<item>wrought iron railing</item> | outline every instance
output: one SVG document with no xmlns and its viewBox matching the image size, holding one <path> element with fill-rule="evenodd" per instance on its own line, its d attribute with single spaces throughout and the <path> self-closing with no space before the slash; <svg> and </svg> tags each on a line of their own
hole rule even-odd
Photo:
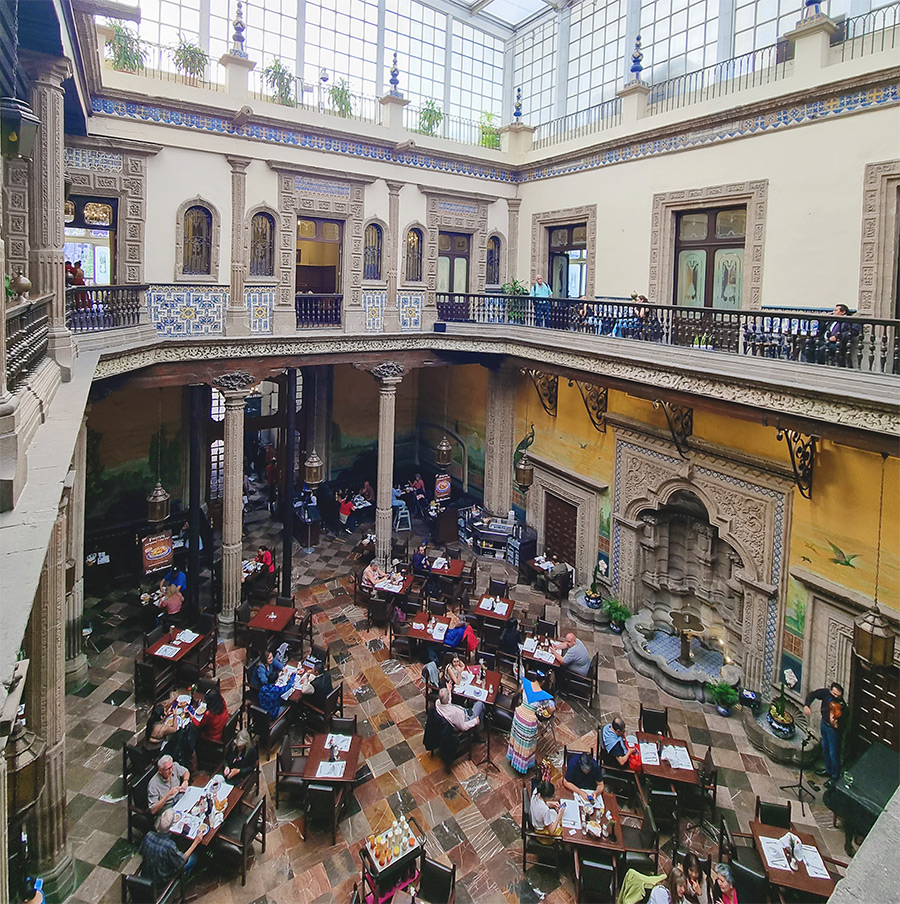
<svg viewBox="0 0 900 904">
<path fill-rule="evenodd" d="M 264 72 L 253 71 L 249 77 L 250 86 L 249 90 L 250 96 L 254 99 L 312 112 L 317 112 L 350 120 L 378 124 L 381 119 L 381 106 L 377 98 L 357 92 L 341 93 L 332 93 L 332 85 L 311 84 L 296 76 L 290 84 L 274 87 L 267 83 Z"/>
<path fill-rule="evenodd" d="M 48 347 L 50 306 L 52 300 L 49 296 L 20 304 L 6 311 L 6 384 L 9 391 L 15 391 L 22 382 L 38 365 L 45 356 Z"/>
<path fill-rule="evenodd" d="M 139 325 L 141 310 L 144 304 L 146 285 L 121 285 L 119 286 L 95 286 L 69 287 L 66 291 L 66 324 L 73 333 L 95 332 Z"/>
<path fill-rule="evenodd" d="M 785 77 L 787 60 L 793 56 L 793 43 L 784 42 L 765 47 L 652 85 L 648 100 L 647 115 L 654 115 L 777 81 Z"/>
<path fill-rule="evenodd" d="M 617 97 L 596 105 L 538 125 L 535 130 L 533 148 L 538 148 L 584 136 L 620 125 L 622 121 L 622 111 L 621 98 Z"/>
<path fill-rule="evenodd" d="M 308 294 L 298 293 L 295 297 L 296 320 L 298 329 L 332 327 L 340 327 L 342 322 L 342 294 Z"/>
<path fill-rule="evenodd" d="M 837 31 L 832 36 L 831 43 L 839 46 L 833 51 L 841 62 L 894 48 L 900 40 L 900 3 L 895 2 L 855 17 L 845 19 L 839 22 Z"/>
<path fill-rule="evenodd" d="M 496 149 L 500 149 L 500 139 L 499 124 L 483 123 L 439 111 L 440 119 L 431 109 L 410 104 L 404 108 L 403 115 L 404 126 L 408 131 L 431 137 L 440 138 L 468 145 Z"/>
<path fill-rule="evenodd" d="M 225 70 L 219 61 L 209 57 L 201 73 L 192 74 L 179 70 L 174 60 L 175 47 L 156 44 L 142 39 L 137 40 L 133 48 L 129 47 L 130 53 L 117 53 L 113 37 L 104 47 L 104 58 L 107 65 L 114 70 L 142 76 L 156 80 L 188 85 L 218 92 L 225 90 Z"/>
<path fill-rule="evenodd" d="M 521 326 L 568 331 L 610 338 L 618 338 L 727 354 L 839 367 L 876 373 L 900 375 L 900 320 L 837 316 L 833 313 L 770 309 L 752 311 L 636 304 L 632 299 L 596 298 L 592 300 L 548 299 L 519 296 L 438 293 L 436 297 L 438 318 L 442 321 Z"/>
</svg>

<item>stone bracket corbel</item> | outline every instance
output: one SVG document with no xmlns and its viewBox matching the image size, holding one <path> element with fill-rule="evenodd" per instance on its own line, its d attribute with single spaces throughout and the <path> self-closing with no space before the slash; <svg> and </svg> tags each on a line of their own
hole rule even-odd
<svg viewBox="0 0 900 904">
<path fill-rule="evenodd" d="M 606 432 L 606 416 L 608 401 L 608 388 L 584 381 L 570 379 L 567 383 L 570 387 L 574 384 L 578 386 L 588 414 L 592 424 L 598 432 Z"/>
<path fill-rule="evenodd" d="M 558 383 L 558 376 L 545 373 L 535 369 L 523 370 L 532 380 L 543 408 L 552 417 L 557 417 Z"/>
<path fill-rule="evenodd" d="M 692 435 L 693 425 L 693 410 L 659 398 L 653 402 L 654 409 L 662 408 L 674 443 L 679 454 L 682 458 L 687 459 L 690 448 L 686 440 Z"/>
<path fill-rule="evenodd" d="M 797 430 L 785 429 L 778 427 L 776 437 L 779 441 L 784 440 L 788 448 L 796 486 L 804 498 L 810 499 L 812 490 L 817 436 L 811 435 L 806 435 Z"/>
</svg>

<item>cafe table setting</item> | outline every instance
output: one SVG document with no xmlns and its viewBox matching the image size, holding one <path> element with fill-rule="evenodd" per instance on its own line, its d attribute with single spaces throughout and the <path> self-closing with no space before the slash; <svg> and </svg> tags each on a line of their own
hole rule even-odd
<svg viewBox="0 0 900 904">
<path fill-rule="evenodd" d="M 242 791 L 226 781 L 222 775 L 216 774 L 203 785 L 191 785 L 177 800 L 173 807 L 176 819 L 171 831 L 193 840 L 199 833 L 203 833 L 202 844 L 208 845 L 223 822 L 242 796 Z"/>
</svg>

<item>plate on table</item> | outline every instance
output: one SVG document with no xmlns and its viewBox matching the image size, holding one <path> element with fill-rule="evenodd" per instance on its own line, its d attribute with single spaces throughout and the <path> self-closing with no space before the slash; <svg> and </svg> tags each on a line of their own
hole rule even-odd
<svg viewBox="0 0 900 904">
<path fill-rule="evenodd" d="M 191 701 L 191 695 L 183 694 L 176 697 L 176 703 L 187 706 Z"/>
<path fill-rule="evenodd" d="M 151 598 L 150 594 L 148 593 L 143 593 L 140 598 L 142 602 L 148 602 Z"/>
</svg>

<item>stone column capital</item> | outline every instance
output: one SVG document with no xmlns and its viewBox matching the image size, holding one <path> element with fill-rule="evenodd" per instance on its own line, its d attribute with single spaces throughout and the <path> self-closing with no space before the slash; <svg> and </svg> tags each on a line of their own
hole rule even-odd
<svg viewBox="0 0 900 904">
<path fill-rule="evenodd" d="M 390 386 L 390 391 L 394 391 L 396 386 L 401 382 L 405 373 L 405 367 L 398 362 L 392 361 L 386 361 L 373 368 L 371 372 L 373 376 L 380 384 L 383 392 Z"/>
<path fill-rule="evenodd" d="M 400 190 L 404 187 L 406 183 L 392 180 L 386 180 L 386 184 L 390 194 L 395 195 L 399 194 Z"/>
<path fill-rule="evenodd" d="M 32 82 L 62 90 L 62 83 L 72 72 L 70 61 L 64 58 L 27 50 L 20 50 L 19 59 Z"/>
<path fill-rule="evenodd" d="M 226 155 L 226 159 L 231 167 L 233 173 L 244 173 L 251 162 L 251 158 L 233 155 Z"/>
<path fill-rule="evenodd" d="M 233 400 L 245 399 L 250 392 L 256 380 L 252 375 L 244 371 L 233 371 L 214 378 L 213 385 L 225 394 L 226 401 Z"/>
<path fill-rule="evenodd" d="M 522 198 L 507 198 L 507 204 L 509 211 L 518 211 L 520 208 L 522 202 Z"/>
</svg>

